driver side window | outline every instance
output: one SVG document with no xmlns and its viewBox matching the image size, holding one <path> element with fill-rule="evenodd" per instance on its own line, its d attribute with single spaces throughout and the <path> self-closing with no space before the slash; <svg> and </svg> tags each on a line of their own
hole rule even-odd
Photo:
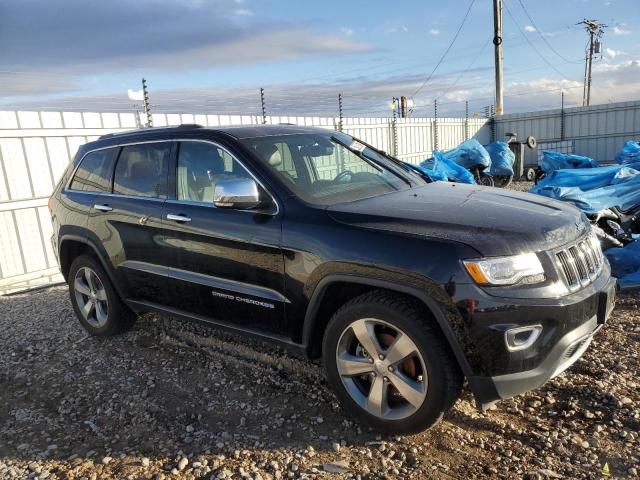
<svg viewBox="0 0 640 480">
<path fill-rule="evenodd" d="M 180 143 L 178 157 L 176 177 L 177 181 L 177 199 L 180 200 L 213 204 L 215 185 L 222 180 L 244 178 L 249 178 L 248 172 L 229 153 L 213 144 L 204 142 L 186 141 Z"/>
</svg>

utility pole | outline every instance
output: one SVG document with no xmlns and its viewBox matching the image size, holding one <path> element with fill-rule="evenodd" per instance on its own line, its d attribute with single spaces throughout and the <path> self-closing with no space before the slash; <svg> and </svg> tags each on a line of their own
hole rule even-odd
<svg viewBox="0 0 640 480">
<path fill-rule="evenodd" d="M 493 39 L 495 60 L 495 95 L 496 115 L 501 116 L 504 112 L 503 99 L 504 101 L 503 84 L 503 48 L 502 50 L 503 36 L 502 30 L 503 26 L 502 18 L 503 8 L 503 4 L 502 0 L 493 0 L 494 26 L 494 35 Z"/>
<path fill-rule="evenodd" d="M 146 83 L 146 79 L 142 78 L 143 99 L 144 109 L 145 114 L 147 119 L 147 128 L 153 127 L 153 123 L 151 111 L 147 85 Z"/>
<path fill-rule="evenodd" d="M 595 20 L 584 19 L 577 24 L 581 24 L 585 25 L 585 29 L 589 37 L 588 47 L 585 56 L 585 74 L 583 90 L 583 106 L 589 106 L 592 81 L 592 65 L 594 53 L 601 53 L 601 44 L 600 39 L 604 33 L 604 29 L 607 25 L 599 23 Z"/>
<path fill-rule="evenodd" d="M 265 99 L 264 88 L 261 87 L 260 90 L 261 107 L 262 113 L 263 124 L 266 124 L 267 122 L 266 104 Z"/>
<path fill-rule="evenodd" d="M 401 118 L 407 118 L 408 116 L 408 101 L 406 96 L 401 96 L 400 99 L 400 104 Z"/>
<path fill-rule="evenodd" d="M 341 133 L 343 130 L 343 113 L 342 96 L 340 92 L 338 96 L 339 118 L 338 129 Z"/>
</svg>

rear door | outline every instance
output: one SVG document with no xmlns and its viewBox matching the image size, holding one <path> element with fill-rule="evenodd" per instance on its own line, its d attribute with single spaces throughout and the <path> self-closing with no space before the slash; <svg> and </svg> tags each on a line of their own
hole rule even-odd
<svg viewBox="0 0 640 480">
<path fill-rule="evenodd" d="M 272 211 L 260 213 L 214 207 L 213 196 L 216 183 L 226 179 L 253 178 L 247 169 L 223 146 L 211 142 L 194 140 L 179 142 L 175 173 L 175 195 L 166 202 L 164 212 L 165 241 L 173 250 L 166 258 L 172 302 L 179 311 L 201 318 L 225 323 L 242 328 L 283 335 L 285 310 L 283 256 L 280 248 L 281 218 L 275 203 Z"/>
<path fill-rule="evenodd" d="M 93 208 L 101 195 L 111 191 L 111 183 L 112 173 L 119 149 L 115 148 L 107 148 L 89 152 L 83 156 L 68 186 L 59 198 L 63 208 L 58 210 L 66 216 L 59 219 L 58 223 L 64 226 L 65 231 L 59 233 L 83 238 L 87 236 L 87 226 L 91 224 L 91 218 L 96 212 Z"/>
<path fill-rule="evenodd" d="M 168 167 L 175 143 L 168 141 L 124 145 L 121 149 L 114 169 L 112 193 L 100 195 L 93 208 L 94 213 L 90 219 L 90 227 L 95 243 L 103 248 L 103 253 L 115 273 L 116 281 L 121 292 L 127 300 L 142 302 L 166 303 L 167 292 L 165 283 L 167 272 L 164 262 L 166 247 L 162 240 L 162 214 L 163 204 L 167 197 L 167 183 Z"/>
</svg>

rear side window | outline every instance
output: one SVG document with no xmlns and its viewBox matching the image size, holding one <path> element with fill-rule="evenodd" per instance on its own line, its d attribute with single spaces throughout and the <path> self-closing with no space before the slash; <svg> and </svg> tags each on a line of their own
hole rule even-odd
<svg viewBox="0 0 640 480">
<path fill-rule="evenodd" d="M 123 148 L 116 166 L 114 177 L 114 193 L 135 196 L 159 198 L 166 198 L 167 190 L 167 174 L 172 142 L 153 143 L 127 146 Z"/>
<path fill-rule="evenodd" d="M 113 167 L 117 154 L 117 148 L 110 148 L 89 153 L 82 159 L 81 163 L 76 172 L 71 183 L 70 188 L 76 190 L 94 192 L 110 192 Z"/>
</svg>

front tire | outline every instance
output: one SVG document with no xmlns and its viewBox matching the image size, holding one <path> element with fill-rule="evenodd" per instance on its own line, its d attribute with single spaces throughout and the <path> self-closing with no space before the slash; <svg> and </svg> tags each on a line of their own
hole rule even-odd
<svg viewBox="0 0 640 480">
<path fill-rule="evenodd" d="M 386 434 L 409 434 L 419 432 L 436 425 L 459 397 L 462 386 L 463 377 L 447 344 L 438 330 L 418 304 L 411 299 L 381 290 L 376 290 L 362 295 L 348 302 L 334 314 L 326 329 L 323 344 L 323 357 L 328 380 L 343 406 L 359 420 Z"/>
<path fill-rule="evenodd" d="M 109 336 L 126 331 L 132 327 L 136 319 L 135 315 L 120 299 L 104 269 L 96 259 L 88 255 L 81 255 L 72 262 L 68 277 L 70 296 L 73 308 L 82 326 L 91 334 L 97 336 Z"/>
</svg>

